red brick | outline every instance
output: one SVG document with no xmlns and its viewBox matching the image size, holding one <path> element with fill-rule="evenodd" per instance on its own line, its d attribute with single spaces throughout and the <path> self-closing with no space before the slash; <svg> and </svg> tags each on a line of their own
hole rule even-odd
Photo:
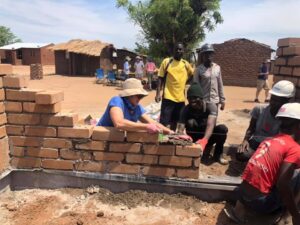
<svg viewBox="0 0 300 225">
<path fill-rule="evenodd" d="M 25 147 L 18 147 L 14 146 L 10 148 L 10 155 L 15 156 L 23 157 L 25 154 Z"/>
<path fill-rule="evenodd" d="M 8 135 L 20 135 L 20 136 L 24 135 L 24 126 L 8 125 L 6 125 L 6 131 Z"/>
<path fill-rule="evenodd" d="M 55 115 L 42 115 L 41 120 L 41 124 L 46 125 L 54 126 L 69 127 L 74 127 L 78 120 L 78 114 L 70 113 L 59 113 Z"/>
<path fill-rule="evenodd" d="M 10 64 L 0 64 L 0 75 L 11 75 L 12 73 L 12 65 Z"/>
<path fill-rule="evenodd" d="M 126 152 L 135 153 L 139 153 L 141 149 L 141 144 L 139 143 L 110 143 L 109 146 L 109 151 L 114 152 Z"/>
<path fill-rule="evenodd" d="M 102 141 L 89 141 L 88 143 L 78 144 L 77 143 L 75 147 L 76 149 L 91 150 L 96 150 L 103 151 L 105 149 L 106 143 Z"/>
<path fill-rule="evenodd" d="M 177 177 L 184 178 L 198 179 L 199 177 L 199 169 L 194 169 L 196 170 L 190 169 L 177 169 Z"/>
<path fill-rule="evenodd" d="M 202 153 L 200 146 L 199 148 L 199 145 L 194 144 L 190 146 L 176 146 L 176 155 L 181 156 L 200 157 Z"/>
<path fill-rule="evenodd" d="M 94 159 L 98 161 L 123 161 L 124 159 L 124 154 L 120 153 L 116 153 L 102 152 L 96 152 L 92 153 L 94 154 Z"/>
<path fill-rule="evenodd" d="M 110 162 L 112 163 L 108 163 L 107 168 L 108 172 L 111 173 L 129 174 L 138 174 L 140 169 L 140 166 L 136 165 L 130 165 L 122 164 L 118 162 Z"/>
<path fill-rule="evenodd" d="M 142 146 L 144 147 L 143 148 L 144 154 L 159 155 L 175 155 L 175 146 L 173 145 L 150 145 L 146 144 Z"/>
<path fill-rule="evenodd" d="M 25 135 L 28 136 L 46 137 L 55 137 L 56 135 L 56 129 L 52 127 L 48 127 L 32 126 L 25 126 Z"/>
<path fill-rule="evenodd" d="M 35 94 L 43 90 L 39 89 L 33 89 L 26 88 L 19 90 L 15 90 L 7 89 L 6 92 L 6 99 L 8 100 L 25 101 L 35 101 Z"/>
<path fill-rule="evenodd" d="M 42 139 L 41 138 L 31 137 L 15 136 L 14 136 L 9 137 L 9 138 L 11 142 L 14 146 L 21 146 L 36 147 L 40 147 L 42 143 Z"/>
<path fill-rule="evenodd" d="M 150 166 L 152 167 L 146 166 L 142 168 L 142 171 L 143 175 L 147 176 L 151 176 L 166 177 L 171 177 L 175 175 L 175 169 L 173 168 L 162 167 L 158 167 Z"/>
<path fill-rule="evenodd" d="M 92 126 L 78 126 L 73 128 L 59 127 L 58 130 L 58 137 L 78 138 L 90 138 L 92 134 L 93 128 Z"/>
<path fill-rule="evenodd" d="M 285 66 L 287 63 L 287 59 L 283 57 L 280 57 L 275 60 L 275 65 L 280 66 Z"/>
<path fill-rule="evenodd" d="M 291 55 L 300 55 L 300 46 L 295 47 L 295 46 L 291 47 L 287 47 L 283 48 L 283 54 L 284 56 Z"/>
<path fill-rule="evenodd" d="M 300 38 L 281 38 L 283 39 L 279 39 L 278 42 L 278 47 L 294 46 L 296 46 L 300 45 Z"/>
<path fill-rule="evenodd" d="M 72 146 L 72 142 L 68 140 L 64 139 L 54 138 L 44 138 L 43 141 L 43 147 L 54 148 L 71 148 Z"/>
<path fill-rule="evenodd" d="M 38 104 L 52 104 L 60 102 L 64 100 L 64 92 L 60 91 L 42 91 L 44 92 L 37 93 L 35 97 L 35 102 Z"/>
<path fill-rule="evenodd" d="M 277 57 L 278 56 L 282 56 L 283 54 L 283 48 L 278 48 L 276 52 Z"/>
<path fill-rule="evenodd" d="M 0 101 L 6 100 L 5 99 L 5 94 L 4 89 L 0 89 Z"/>
<path fill-rule="evenodd" d="M 22 112 L 22 103 L 20 102 L 7 101 L 6 103 L 5 101 L 5 108 L 6 112 Z"/>
<path fill-rule="evenodd" d="M 60 152 L 60 157 L 64 159 L 77 160 L 81 159 L 84 160 L 91 160 L 91 153 L 87 152 L 83 152 L 77 151 L 66 149 L 61 149 Z"/>
<path fill-rule="evenodd" d="M 9 160 L 10 162 L 9 155 L 9 151 L 8 138 L 6 137 L 1 139 L 0 140 L 0 171 L 3 171 L 9 168 Z"/>
<path fill-rule="evenodd" d="M 133 154 L 126 154 L 126 162 L 128 163 L 145 164 L 157 164 L 158 162 L 158 156 L 150 155 Z"/>
<path fill-rule="evenodd" d="M 105 165 L 101 162 L 81 161 L 83 162 L 76 162 L 75 165 L 75 170 L 82 171 L 99 172 L 104 172 L 105 170 Z"/>
<path fill-rule="evenodd" d="M 283 65 L 280 69 L 280 74 L 285 75 L 292 75 L 293 67 L 283 67 Z"/>
<path fill-rule="evenodd" d="M 3 77 L 3 86 L 6 88 L 19 88 L 17 89 L 23 88 L 28 86 L 28 78 L 25 76 L 7 76 Z"/>
<path fill-rule="evenodd" d="M 300 76 L 300 67 L 296 67 L 298 68 L 294 68 L 293 72 L 293 76 Z"/>
<path fill-rule="evenodd" d="M 4 103 L 2 102 L 0 102 L 0 113 L 3 113 L 5 110 Z"/>
<path fill-rule="evenodd" d="M 195 167 L 199 167 L 200 165 L 200 158 L 195 158 L 197 159 L 193 159 L 193 166 Z"/>
<path fill-rule="evenodd" d="M 273 74 L 275 74 L 275 75 L 280 73 L 280 67 L 278 66 L 274 66 L 273 69 Z"/>
<path fill-rule="evenodd" d="M 191 167 L 192 163 L 192 158 L 183 157 L 173 156 L 160 156 L 159 159 L 159 164 L 162 165 L 170 166 L 187 167 Z"/>
<path fill-rule="evenodd" d="M 28 168 L 26 169 L 33 168 L 39 168 L 41 165 L 41 159 L 39 158 L 28 158 L 30 157 L 24 158 L 20 158 L 12 157 L 10 163 L 12 167 L 17 168 Z"/>
<path fill-rule="evenodd" d="M 4 138 L 3 137 L 7 136 L 6 129 L 7 128 L 3 125 L 4 126 L 0 126 L 0 138 Z"/>
<path fill-rule="evenodd" d="M 0 116 L 0 125 L 6 124 L 7 122 L 7 117 L 5 113 L 1 113 Z"/>
<path fill-rule="evenodd" d="M 52 105 L 39 105 L 34 103 L 28 102 L 24 102 L 23 104 L 23 108 L 24 112 L 35 113 L 57 113 L 61 111 L 61 104 L 60 102 Z"/>
<path fill-rule="evenodd" d="M 150 134 L 146 132 L 127 132 L 127 141 L 129 142 L 133 142 L 150 143 L 158 143 L 158 133 L 156 134 Z"/>
<path fill-rule="evenodd" d="M 4 78 L 0 77 L 0 88 L 3 88 L 3 79 Z"/>
<path fill-rule="evenodd" d="M 292 56 L 294 57 L 290 57 L 288 60 L 288 65 L 291 66 L 300 66 L 300 56 Z"/>
<path fill-rule="evenodd" d="M 32 125 L 36 125 L 40 123 L 40 115 L 30 114 L 19 114 L 9 113 L 7 116 L 8 122 L 9 124 Z"/>
<path fill-rule="evenodd" d="M 93 131 L 92 138 L 93 140 L 110 141 L 124 141 L 125 136 L 124 132 L 117 129 L 113 127 L 108 127 L 96 126 Z"/>
<path fill-rule="evenodd" d="M 29 156 L 35 157 L 48 158 L 58 158 L 58 150 L 56 149 L 48 148 L 32 147 L 28 147 L 26 151 L 26 155 Z"/>
<path fill-rule="evenodd" d="M 42 162 L 42 167 L 47 169 L 64 170 L 73 170 L 73 166 L 74 162 L 69 160 L 63 160 L 47 159 L 43 159 Z"/>
</svg>

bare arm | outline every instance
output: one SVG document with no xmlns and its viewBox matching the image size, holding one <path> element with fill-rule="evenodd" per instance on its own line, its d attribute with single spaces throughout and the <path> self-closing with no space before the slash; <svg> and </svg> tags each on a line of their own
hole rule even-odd
<svg viewBox="0 0 300 225">
<path fill-rule="evenodd" d="M 147 115 L 145 114 L 143 114 L 140 119 L 141 122 L 146 123 L 150 123 L 155 124 L 162 130 L 164 134 L 169 134 L 174 132 L 171 130 L 159 123 L 154 120 Z"/>
<path fill-rule="evenodd" d="M 297 203 L 293 192 L 290 187 L 290 182 L 293 176 L 296 166 L 295 164 L 289 163 L 284 162 L 281 167 L 280 170 L 278 179 L 277 183 L 277 187 L 280 194 L 282 200 L 288 211 L 289 211 L 293 218 L 298 218 L 299 220 L 300 215 L 299 211 L 297 207 Z"/>
<path fill-rule="evenodd" d="M 114 125 L 117 129 L 120 129 L 128 131 L 134 131 L 138 130 L 147 131 L 147 127 L 146 124 L 142 123 L 133 122 L 126 119 L 124 117 L 122 110 L 118 107 L 112 107 L 110 110 L 110 116 Z"/>
<path fill-rule="evenodd" d="M 216 117 L 212 116 L 209 116 L 207 122 L 206 131 L 205 129 L 204 139 L 205 137 L 208 141 L 211 136 L 213 132 L 216 122 Z"/>
<path fill-rule="evenodd" d="M 162 77 L 158 77 L 158 82 L 157 87 L 155 100 L 156 102 L 160 102 L 161 98 L 161 94 L 160 94 L 163 83 L 163 78 Z"/>
<path fill-rule="evenodd" d="M 254 133 L 256 128 L 257 119 L 256 119 L 252 117 L 250 121 L 249 126 L 247 129 L 246 133 L 244 137 L 244 139 L 242 143 L 239 147 L 238 149 L 238 153 L 241 153 L 246 151 L 249 147 L 249 142 L 248 142 L 250 138 Z"/>
</svg>

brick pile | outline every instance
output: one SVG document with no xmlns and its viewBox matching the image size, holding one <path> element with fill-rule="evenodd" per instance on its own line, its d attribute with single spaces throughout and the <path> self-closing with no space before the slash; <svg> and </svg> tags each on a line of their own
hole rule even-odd
<svg viewBox="0 0 300 225">
<path fill-rule="evenodd" d="M 278 48 L 276 52 L 277 58 L 275 61 L 275 65 L 273 70 L 274 76 L 274 82 L 277 82 L 281 80 L 288 80 L 294 83 L 297 88 L 296 95 L 296 99 L 299 103 L 300 101 L 300 38 L 284 38 L 278 40 Z"/>
<path fill-rule="evenodd" d="M 42 64 L 31 64 L 30 67 L 30 79 L 33 80 L 43 79 L 43 69 Z"/>
<path fill-rule="evenodd" d="M 15 168 L 35 168 L 57 170 L 84 171 L 107 173 L 130 174 L 141 176 L 175 177 L 186 178 L 199 178 L 200 149 L 195 146 L 158 145 L 158 134 L 151 135 L 144 132 L 127 132 L 127 134 L 114 128 L 104 127 L 96 127 L 84 125 L 78 125 L 78 114 L 61 112 L 61 104 L 63 100 L 63 92 L 59 91 L 50 91 L 36 90 L 27 88 L 26 79 L 23 77 L 16 77 L 9 76 L 4 77 L 6 98 L 5 105 L 7 116 L 7 133 L 9 137 L 10 143 L 11 166 Z"/>
</svg>

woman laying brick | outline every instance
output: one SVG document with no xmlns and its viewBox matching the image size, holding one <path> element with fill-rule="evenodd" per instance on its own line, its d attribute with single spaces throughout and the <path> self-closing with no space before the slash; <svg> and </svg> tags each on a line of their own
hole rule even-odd
<svg viewBox="0 0 300 225">
<path fill-rule="evenodd" d="M 120 96 L 114 96 L 109 102 L 104 114 L 97 124 L 97 126 L 102 126 L 115 127 L 122 130 L 131 131 L 138 131 L 136 130 L 146 131 L 150 133 L 157 133 L 162 131 L 165 134 L 170 134 L 174 132 L 150 118 L 146 113 L 145 109 L 139 104 L 140 100 L 144 97 L 148 95 L 148 92 L 144 90 L 140 80 L 133 78 L 131 78 L 126 80 L 123 84 L 123 89 L 119 95 Z"/>
</svg>

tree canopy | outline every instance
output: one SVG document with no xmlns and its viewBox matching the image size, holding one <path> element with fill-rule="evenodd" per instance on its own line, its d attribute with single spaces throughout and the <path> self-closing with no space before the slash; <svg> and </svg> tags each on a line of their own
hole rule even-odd
<svg viewBox="0 0 300 225">
<path fill-rule="evenodd" d="M 17 42 L 21 42 L 21 39 L 17 38 L 11 31 L 10 28 L 4 26 L 0 26 L 0 46 L 2 46 L 15 43 Z"/>
<path fill-rule="evenodd" d="M 214 30 L 215 26 L 223 21 L 219 11 L 220 7 L 220 0 L 148 0 L 140 1 L 135 4 L 128 0 L 117 0 L 117 7 L 122 7 L 127 11 L 131 20 L 136 24 L 140 26 L 143 39 L 137 45 L 138 49 L 143 49 L 142 46 L 147 48 L 150 55 L 160 58 L 171 54 L 176 43 L 181 42 L 183 43 L 188 51 L 196 47 L 205 37 L 205 32 Z"/>
</svg>

